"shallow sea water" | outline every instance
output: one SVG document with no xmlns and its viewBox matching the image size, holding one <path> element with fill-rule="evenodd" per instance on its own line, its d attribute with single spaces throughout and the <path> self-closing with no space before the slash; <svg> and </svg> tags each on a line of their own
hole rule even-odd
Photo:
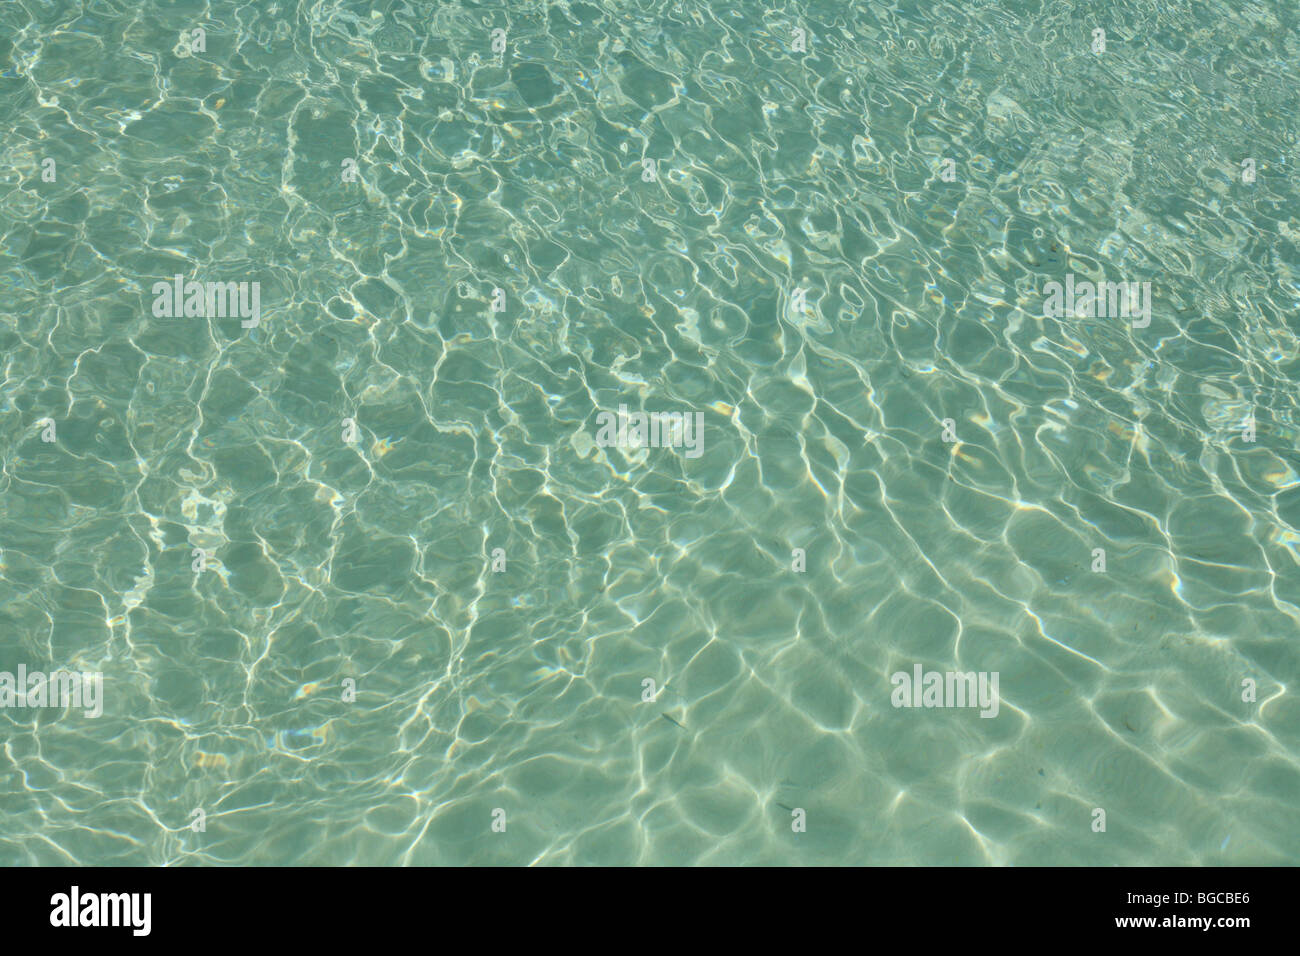
<svg viewBox="0 0 1300 956">
<path fill-rule="evenodd" d="M 1300 861 L 1300 197 L 1296 188 L 1300 9 L 1295 2 L 1087 3 L 323 2 L 27 2 L 0 4 L 0 670 L 102 672 L 103 715 L 58 707 L 0 709 L 0 864 L 1294 864 Z M 893 707 L 891 675 L 914 669 L 998 674 L 999 710 Z M 702 452 L 599 445 L 597 415 L 620 407 L 703 415 Z M 1045 284 L 1067 278 L 1151 283 L 1151 320 L 1044 314 Z M 261 319 L 155 316 L 155 282 L 260 282 Z"/>
</svg>

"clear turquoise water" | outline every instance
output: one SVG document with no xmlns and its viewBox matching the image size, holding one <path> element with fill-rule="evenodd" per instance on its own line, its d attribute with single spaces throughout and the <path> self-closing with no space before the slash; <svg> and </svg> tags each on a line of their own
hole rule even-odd
<svg viewBox="0 0 1300 956">
<path fill-rule="evenodd" d="M 105 712 L 11 707 L 0 711 L 0 864 L 1293 864 L 1300 861 L 1300 415 L 1300 209 L 1296 184 L 1300 7 L 1295 3 L 829 3 L 179 3 L 57 0 L 0 4 L 0 455 L 0 669 L 102 671 Z M 890 675 L 916 666 L 1000 675 L 1000 712 L 892 707 Z M 1151 325 L 1104 317 L 1044 317 L 1044 284 L 1067 276 L 1152 283 Z M 596 446 L 596 415 L 619 408 L 704 413 L 703 453 Z M 153 284 L 179 274 L 198 281 L 260 281 L 262 318 L 155 318 Z M 203 26 L 207 50 L 180 56 L 180 36 Z"/>
</svg>

